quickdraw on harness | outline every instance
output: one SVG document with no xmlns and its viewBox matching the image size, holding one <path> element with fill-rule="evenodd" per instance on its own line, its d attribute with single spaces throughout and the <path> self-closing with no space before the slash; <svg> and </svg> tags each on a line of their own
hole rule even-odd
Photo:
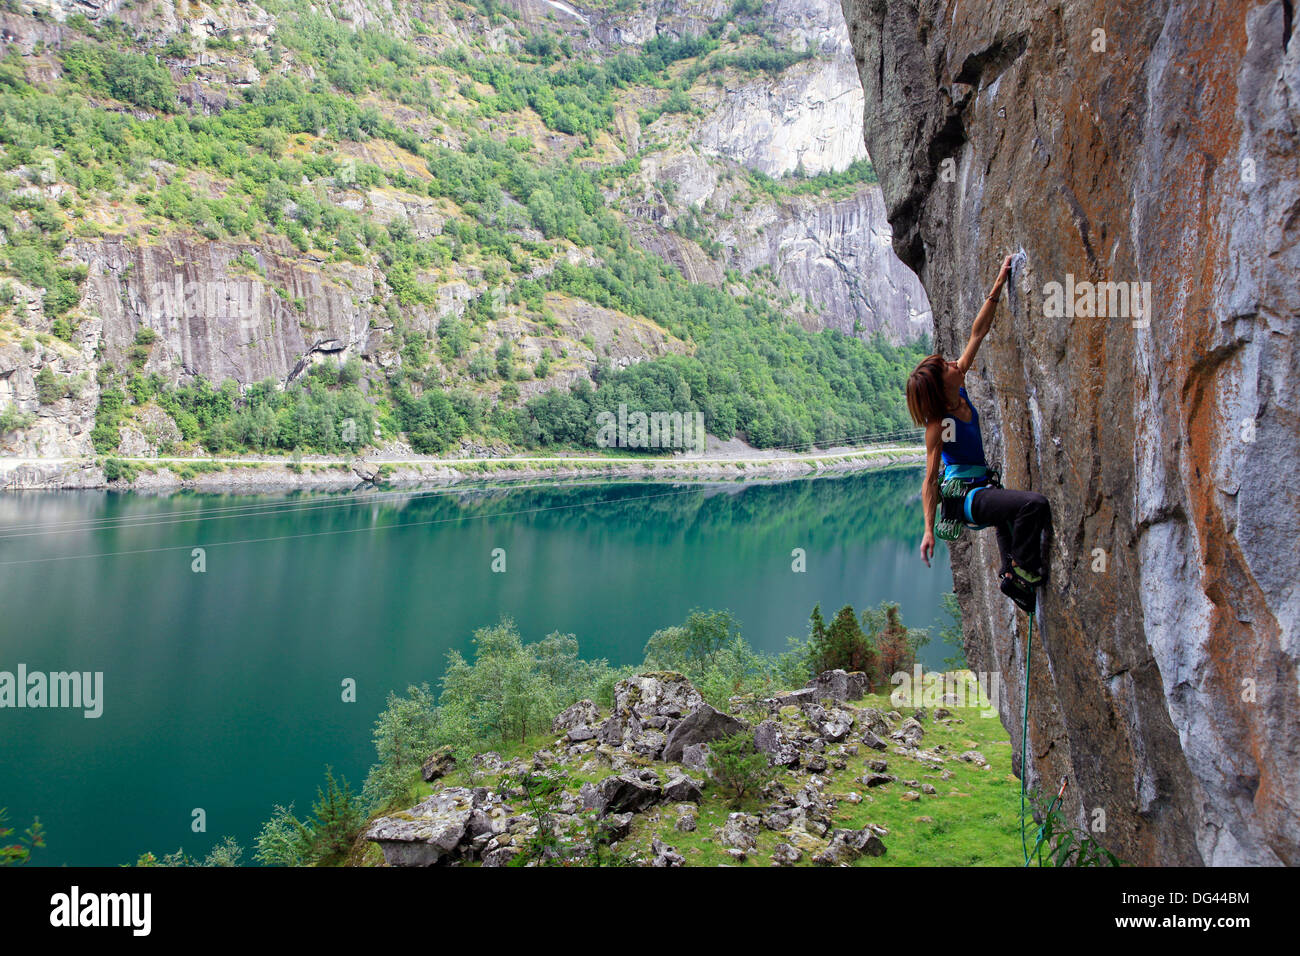
<svg viewBox="0 0 1300 956">
<path fill-rule="evenodd" d="M 935 527 L 935 537 L 951 541 L 958 538 L 963 528 L 979 530 L 989 526 L 975 523 L 971 511 L 971 502 L 976 492 L 984 488 L 1001 488 L 999 471 L 982 465 L 947 465 L 945 475 L 940 485 L 940 507 L 936 510 Z"/>
</svg>

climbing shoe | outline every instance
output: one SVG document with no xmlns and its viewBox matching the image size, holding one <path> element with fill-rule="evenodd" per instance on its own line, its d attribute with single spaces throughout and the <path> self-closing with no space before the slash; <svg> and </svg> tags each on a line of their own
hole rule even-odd
<svg viewBox="0 0 1300 956">
<path fill-rule="evenodd" d="M 1019 565 L 1015 565 L 1012 569 L 1021 580 L 1032 588 L 1038 586 L 1043 583 L 1043 575 L 1034 573 Z"/>
<path fill-rule="evenodd" d="M 1017 574 L 1008 573 L 1002 577 L 1000 584 L 1000 590 L 1009 597 L 1023 610 L 1030 615 L 1036 612 L 1036 598 L 1033 586 L 1029 584 Z"/>
</svg>

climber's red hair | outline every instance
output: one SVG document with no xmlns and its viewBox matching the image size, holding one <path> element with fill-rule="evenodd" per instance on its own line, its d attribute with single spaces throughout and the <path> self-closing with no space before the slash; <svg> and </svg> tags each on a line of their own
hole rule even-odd
<svg viewBox="0 0 1300 956">
<path fill-rule="evenodd" d="M 928 356 L 919 363 L 908 379 L 906 390 L 908 408 L 914 422 L 923 428 L 928 422 L 942 419 L 945 413 L 946 401 L 944 390 L 943 374 L 946 363 L 942 356 L 937 353 Z"/>
</svg>

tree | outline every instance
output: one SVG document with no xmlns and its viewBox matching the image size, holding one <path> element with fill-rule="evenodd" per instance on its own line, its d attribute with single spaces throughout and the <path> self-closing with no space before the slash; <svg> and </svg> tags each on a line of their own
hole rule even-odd
<svg viewBox="0 0 1300 956">
<path fill-rule="evenodd" d="M 830 626 L 824 629 L 818 639 L 816 630 L 820 622 L 820 612 L 816 610 L 813 619 L 814 632 L 809 641 L 810 659 L 814 673 L 837 669 L 849 671 L 861 671 L 867 675 L 869 686 L 874 687 L 879 679 L 878 656 L 875 648 L 861 627 L 852 606 L 846 604 L 837 614 Z"/>
<path fill-rule="evenodd" d="M 331 865 L 340 861 L 347 855 L 365 819 L 361 806 L 344 777 L 341 782 L 335 779 L 331 768 L 327 766 L 325 789 L 318 788 L 317 800 L 312 807 L 315 819 L 312 828 L 313 838 L 310 862 L 326 865 Z"/>
<path fill-rule="evenodd" d="M 255 858 L 264 866 L 300 866 L 310 859 L 314 835 L 309 825 L 294 816 L 292 803 L 287 807 L 276 805 L 271 819 L 264 824 L 256 840 Z"/>
<path fill-rule="evenodd" d="M 683 625 L 666 628 L 655 632 L 645 646 L 644 655 L 646 666 L 686 671 L 696 670 L 697 666 L 707 667 L 715 661 L 719 652 L 741 636 L 739 622 L 729 610 L 703 611 L 694 608 Z"/>
<path fill-rule="evenodd" d="M 493 739 L 503 742 L 526 739 L 530 732 L 535 733 L 552 719 L 559 703 L 559 694 L 546 673 L 538 665 L 535 647 L 524 645 L 512 620 L 505 618 L 495 627 L 478 629 L 474 634 L 475 662 L 470 666 L 457 651 L 449 652 L 439 709 L 459 715 L 460 723 L 479 739 Z"/>
<path fill-rule="evenodd" d="M 405 698 L 389 692 L 386 707 L 376 722 L 373 735 L 378 760 L 368 776 L 363 791 L 365 802 L 372 809 L 383 809 L 408 799 L 415 788 L 422 763 L 437 746 L 438 714 L 435 699 L 427 684 L 408 686 Z"/>
<path fill-rule="evenodd" d="M 892 675 L 902 671 L 909 671 L 915 661 L 915 650 L 909 642 L 908 629 L 902 624 L 898 604 L 882 605 L 884 618 L 877 630 L 871 632 L 879 657 L 880 672 L 884 675 Z M 866 622 L 866 614 L 864 614 L 864 626 Z"/>
</svg>

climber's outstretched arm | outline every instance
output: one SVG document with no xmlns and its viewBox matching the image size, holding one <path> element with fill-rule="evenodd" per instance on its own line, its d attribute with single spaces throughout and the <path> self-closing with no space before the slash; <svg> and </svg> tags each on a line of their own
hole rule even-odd
<svg viewBox="0 0 1300 956">
<path fill-rule="evenodd" d="M 963 374 L 969 371 L 973 364 L 980 345 L 990 329 L 996 309 L 997 301 L 1009 274 L 1012 256 L 1006 256 L 992 290 L 985 300 L 974 322 L 970 338 L 964 351 L 958 362 L 959 367 Z"/>
</svg>

